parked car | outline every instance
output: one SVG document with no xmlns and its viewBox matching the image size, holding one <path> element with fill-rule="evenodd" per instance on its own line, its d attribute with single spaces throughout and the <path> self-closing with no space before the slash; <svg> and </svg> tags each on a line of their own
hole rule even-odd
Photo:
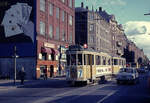
<svg viewBox="0 0 150 103">
<path fill-rule="evenodd" d="M 139 82 L 139 75 L 136 69 L 134 68 L 122 68 L 118 71 L 120 72 L 118 73 L 116 78 L 117 82 L 117 84 L 120 84 L 122 82 L 126 82 L 135 84 L 135 83 Z"/>
<path fill-rule="evenodd" d="M 147 72 L 145 68 L 143 67 L 137 69 L 138 71 L 138 73 L 146 73 Z"/>
</svg>

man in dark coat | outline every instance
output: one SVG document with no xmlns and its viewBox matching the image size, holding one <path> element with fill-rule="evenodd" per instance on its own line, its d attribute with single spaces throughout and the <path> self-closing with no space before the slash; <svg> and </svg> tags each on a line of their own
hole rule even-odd
<svg viewBox="0 0 150 103">
<path fill-rule="evenodd" d="M 26 73 L 25 72 L 24 67 L 22 67 L 21 72 L 20 70 L 19 74 L 21 81 L 22 86 L 24 83 L 24 81 Z"/>
</svg>

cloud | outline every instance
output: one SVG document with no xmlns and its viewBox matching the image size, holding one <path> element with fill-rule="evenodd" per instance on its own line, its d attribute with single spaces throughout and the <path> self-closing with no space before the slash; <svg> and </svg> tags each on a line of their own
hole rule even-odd
<svg viewBox="0 0 150 103">
<path fill-rule="evenodd" d="M 101 5 L 105 6 L 112 5 L 116 5 L 125 6 L 126 4 L 126 2 L 122 0 L 102 0 L 101 3 Z"/>
<path fill-rule="evenodd" d="M 149 53 L 150 49 L 150 22 L 144 21 L 130 21 L 126 23 L 124 28 L 125 30 L 126 36 L 127 34 L 128 39 L 132 40 L 139 48 L 143 49 L 146 55 L 150 58 L 150 51 Z"/>
</svg>

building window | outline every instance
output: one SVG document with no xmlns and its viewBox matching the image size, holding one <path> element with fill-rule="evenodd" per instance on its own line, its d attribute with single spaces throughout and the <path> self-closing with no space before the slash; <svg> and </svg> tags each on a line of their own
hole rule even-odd
<svg viewBox="0 0 150 103">
<path fill-rule="evenodd" d="M 45 12 L 45 0 L 40 0 L 40 10 L 44 12 Z"/>
<path fill-rule="evenodd" d="M 70 32 L 69 42 L 72 43 L 72 32 Z"/>
<path fill-rule="evenodd" d="M 64 3 L 65 3 L 65 0 L 60 0 Z"/>
<path fill-rule="evenodd" d="M 89 29 L 90 31 L 94 31 L 94 24 L 90 24 L 90 28 Z"/>
<path fill-rule="evenodd" d="M 49 12 L 52 17 L 53 15 L 53 4 L 50 3 L 49 8 Z"/>
<path fill-rule="evenodd" d="M 70 14 L 69 19 L 69 24 L 72 25 L 72 16 Z"/>
<path fill-rule="evenodd" d="M 56 8 L 56 18 L 59 19 L 59 8 Z"/>
<path fill-rule="evenodd" d="M 51 39 L 53 36 L 53 27 L 50 23 L 49 30 L 49 35 Z"/>
<path fill-rule="evenodd" d="M 59 40 L 59 27 L 57 27 L 56 30 L 56 40 Z"/>
<path fill-rule="evenodd" d="M 72 0 L 69 0 L 69 7 L 72 8 Z"/>
<path fill-rule="evenodd" d="M 45 35 L 45 23 L 41 21 L 40 22 L 40 34 Z"/>
<path fill-rule="evenodd" d="M 62 41 L 65 41 L 66 35 L 64 29 L 62 31 Z"/>
<path fill-rule="evenodd" d="M 62 11 L 62 20 L 64 23 L 65 19 L 65 13 L 66 12 Z"/>
</svg>

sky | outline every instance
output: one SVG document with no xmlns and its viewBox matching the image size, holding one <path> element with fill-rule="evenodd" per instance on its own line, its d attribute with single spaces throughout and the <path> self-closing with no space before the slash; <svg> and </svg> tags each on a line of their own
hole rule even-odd
<svg viewBox="0 0 150 103">
<path fill-rule="evenodd" d="M 125 32 L 126 36 L 127 34 L 128 39 L 132 40 L 139 48 L 144 50 L 144 52 L 148 57 L 150 60 L 150 15 L 145 16 L 144 14 L 146 13 L 150 13 L 150 0 L 76 0 L 75 3 L 76 8 L 81 6 L 81 2 L 84 2 L 84 7 L 88 6 L 90 10 L 91 8 L 92 10 L 92 5 L 95 11 L 97 9 L 100 7 L 102 7 L 102 10 L 104 10 L 109 14 L 114 14 L 116 19 L 118 23 L 118 24 L 122 24 L 124 28 Z"/>
</svg>

